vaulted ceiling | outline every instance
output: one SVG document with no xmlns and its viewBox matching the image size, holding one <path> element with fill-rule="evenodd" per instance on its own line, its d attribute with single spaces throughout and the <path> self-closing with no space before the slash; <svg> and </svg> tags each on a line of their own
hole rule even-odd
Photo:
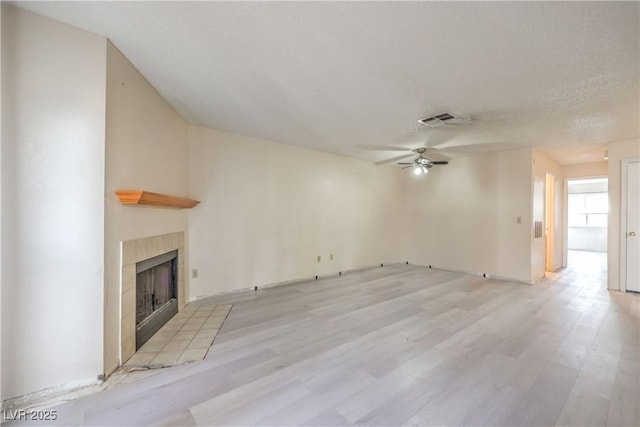
<svg viewBox="0 0 640 427">
<path fill-rule="evenodd" d="M 470 153 L 537 145 L 564 164 L 601 160 L 607 142 L 638 138 L 640 123 L 640 35 L 638 2 L 13 2 L 19 7 L 108 37 L 161 94 L 190 123 L 374 161 L 382 161 L 399 153 L 366 149 L 372 146 L 408 147 L 433 146 L 448 148 L 459 146 L 458 153 Z M 469 123 L 430 129 L 417 123 L 418 118 L 443 112 L 466 114 L 470 119 Z"/>
</svg>

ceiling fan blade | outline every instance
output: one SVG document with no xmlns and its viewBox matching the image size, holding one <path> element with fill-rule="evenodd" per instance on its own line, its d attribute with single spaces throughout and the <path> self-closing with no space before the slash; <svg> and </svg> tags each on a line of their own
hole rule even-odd
<svg viewBox="0 0 640 427">
<path fill-rule="evenodd" d="M 396 164 L 400 165 L 412 165 L 415 163 L 413 162 L 400 162 Z"/>
<path fill-rule="evenodd" d="M 415 166 L 413 165 L 409 166 L 407 166 L 400 168 L 403 169 L 412 168 Z"/>
<path fill-rule="evenodd" d="M 357 148 L 364 149 L 364 150 L 383 151 L 412 151 L 412 149 L 403 147 L 390 146 L 380 145 L 358 145 Z"/>
<path fill-rule="evenodd" d="M 448 161 L 432 161 L 431 163 L 434 165 L 446 165 L 450 162 Z"/>
<path fill-rule="evenodd" d="M 452 158 L 439 152 L 436 153 L 429 153 L 429 154 L 428 158 L 434 163 L 442 161 L 443 162 L 447 162 Z"/>
<path fill-rule="evenodd" d="M 478 143 L 461 145 L 457 145 L 442 147 L 441 150 L 446 151 L 453 153 L 480 153 L 502 151 L 519 148 L 525 148 L 525 146 L 520 144 L 508 142 L 491 142 L 489 143 Z"/>
<path fill-rule="evenodd" d="M 404 155 L 403 155 L 388 159 L 380 161 L 375 163 L 376 165 L 380 165 L 394 162 L 401 159 L 415 155 L 413 153 L 409 153 Z"/>
<path fill-rule="evenodd" d="M 433 129 L 433 131 L 428 134 L 424 140 L 424 146 L 428 149 L 439 147 L 446 144 L 450 141 L 453 136 L 451 130 L 447 129 L 439 128 L 441 129 Z"/>
</svg>

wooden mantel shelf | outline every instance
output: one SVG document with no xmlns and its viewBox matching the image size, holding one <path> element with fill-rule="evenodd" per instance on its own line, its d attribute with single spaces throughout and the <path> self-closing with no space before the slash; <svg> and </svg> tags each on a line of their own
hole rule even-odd
<svg viewBox="0 0 640 427">
<path fill-rule="evenodd" d="M 196 200 L 162 194 L 141 190 L 115 190 L 122 204 L 131 205 L 148 205 L 169 207 L 182 208 L 192 208 L 201 202 Z"/>
</svg>

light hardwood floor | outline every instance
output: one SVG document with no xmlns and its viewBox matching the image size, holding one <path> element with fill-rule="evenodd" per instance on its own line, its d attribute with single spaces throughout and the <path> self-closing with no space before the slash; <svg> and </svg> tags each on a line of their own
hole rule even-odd
<svg viewBox="0 0 640 427">
<path fill-rule="evenodd" d="M 636 426 L 640 424 L 639 295 L 605 291 L 603 274 L 566 269 L 533 286 L 408 265 L 393 265 L 309 282 L 203 300 L 207 304 L 235 304 L 205 361 L 161 370 L 152 376 L 58 406 L 59 425 L 124 425 L 327 426 L 465 425 L 508 426 L 553 425 Z"/>
</svg>

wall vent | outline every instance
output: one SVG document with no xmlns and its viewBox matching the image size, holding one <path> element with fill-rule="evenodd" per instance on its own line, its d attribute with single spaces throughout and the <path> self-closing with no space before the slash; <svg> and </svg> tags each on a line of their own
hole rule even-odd
<svg viewBox="0 0 640 427">
<path fill-rule="evenodd" d="M 467 116 L 459 115 L 454 115 L 454 114 L 446 112 L 422 118 L 417 121 L 421 124 L 430 127 L 440 127 L 449 124 L 461 124 L 469 121 L 469 118 Z"/>
<path fill-rule="evenodd" d="M 538 239 L 543 237 L 543 225 L 542 221 L 535 221 L 534 224 L 534 238 L 537 239 Z"/>
</svg>

